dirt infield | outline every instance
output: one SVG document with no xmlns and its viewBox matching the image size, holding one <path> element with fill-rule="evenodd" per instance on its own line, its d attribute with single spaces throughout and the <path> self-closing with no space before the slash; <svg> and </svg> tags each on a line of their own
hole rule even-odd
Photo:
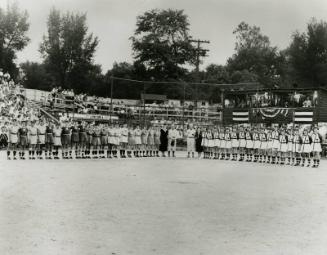
<svg viewBox="0 0 327 255">
<path fill-rule="evenodd" d="M 323 161 L 320 169 L 267 165 L 209 160 L 165 159 L 139 159 L 119 160 L 111 160 L 11 161 L 1 160 L 0 165 L 0 254 L 27 255 L 87 255 L 134 254 L 138 255 L 151 254 L 174 255 L 213 254 L 272 255 L 285 254 L 290 255 L 327 254 L 326 238 L 327 234 L 327 162 Z"/>
</svg>

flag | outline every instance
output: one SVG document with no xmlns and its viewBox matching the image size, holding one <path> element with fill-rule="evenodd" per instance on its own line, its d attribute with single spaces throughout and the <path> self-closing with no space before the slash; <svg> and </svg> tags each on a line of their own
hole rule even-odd
<svg viewBox="0 0 327 255">
<path fill-rule="evenodd" d="M 249 112 L 247 111 L 233 111 L 233 121 L 238 122 L 248 122 L 249 120 Z"/>
<path fill-rule="evenodd" d="M 292 111 L 288 108 L 278 108 L 275 107 L 271 108 L 253 108 L 251 112 L 251 116 L 250 116 L 253 122 L 260 122 L 258 123 L 265 122 L 282 123 L 291 122 L 293 117 L 293 111 Z"/>
<path fill-rule="evenodd" d="M 303 123 L 309 123 L 313 122 L 313 119 L 314 115 L 313 110 L 309 110 L 301 109 L 297 110 L 297 108 L 294 112 L 294 122 Z"/>
</svg>

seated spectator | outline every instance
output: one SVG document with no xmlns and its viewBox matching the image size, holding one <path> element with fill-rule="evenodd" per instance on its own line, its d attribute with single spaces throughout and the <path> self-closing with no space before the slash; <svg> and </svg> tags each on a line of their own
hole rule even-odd
<svg viewBox="0 0 327 255">
<path fill-rule="evenodd" d="M 309 108 L 307 107 L 312 107 L 312 103 L 310 99 L 309 98 L 308 96 L 305 101 L 303 103 L 303 107 Z"/>
</svg>

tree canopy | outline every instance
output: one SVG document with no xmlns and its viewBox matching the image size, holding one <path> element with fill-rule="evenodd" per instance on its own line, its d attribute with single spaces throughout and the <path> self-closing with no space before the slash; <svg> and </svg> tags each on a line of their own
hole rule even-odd
<svg viewBox="0 0 327 255">
<path fill-rule="evenodd" d="M 98 38 L 91 33 L 88 33 L 88 27 L 86 23 L 86 14 L 79 14 L 71 13 L 61 14 L 57 9 L 52 9 L 49 16 L 47 25 L 48 27 L 48 32 L 44 37 L 40 47 L 40 51 L 44 60 L 47 72 L 51 74 L 55 84 L 62 86 L 64 88 L 72 88 L 80 92 L 87 90 L 92 77 L 102 74 L 100 69 L 94 65 L 94 55 L 99 42 Z"/>
<path fill-rule="evenodd" d="M 170 9 L 164 10 L 159 10 L 155 9 L 144 13 L 144 14 L 137 17 L 136 28 L 134 35 L 131 37 L 132 43 L 132 48 L 134 53 L 134 57 L 137 62 L 144 65 L 151 76 L 157 79 L 174 79 L 179 78 L 184 75 L 187 71 L 184 66 L 195 62 L 195 50 L 190 41 L 188 16 L 184 14 L 183 10 L 174 10 Z"/>
<path fill-rule="evenodd" d="M 290 79 L 292 79 L 294 83 L 300 84 L 302 86 L 311 86 L 315 87 L 320 86 L 325 86 L 327 83 L 327 23 L 323 21 L 319 21 L 312 19 L 307 26 L 307 31 L 302 33 L 298 32 L 295 32 L 292 37 L 292 41 L 289 47 L 286 51 L 288 58 Z"/>
<path fill-rule="evenodd" d="M 20 11 L 16 3 L 11 5 L 7 5 L 7 7 L 5 10 L 0 7 L 0 66 L 5 72 L 9 72 L 14 78 L 18 73 L 18 69 L 15 63 L 16 55 L 17 52 L 23 50 L 30 40 L 27 35 L 28 29 L 29 29 L 28 14 L 26 11 Z"/>
<path fill-rule="evenodd" d="M 283 74 L 283 63 L 285 60 L 283 55 L 279 51 L 277 47 L 271 46 L 268 36 L 262 34 L 261 29 L 256 26 L 252 26 L 242 21 L 232 33 L 236 35 L 235 52 L 232 57 L 227 60 L 227 67 L 231 73 L 238 72 L 234 77 L 245 77 L 237 74 L 244 74 L 250 79 L 247 81 L 257 81 L 269 86 L 278 85 L 280 82 L 280 78 Z M 235 79 L 236 83 L 243 80 Z"/>
</svg>

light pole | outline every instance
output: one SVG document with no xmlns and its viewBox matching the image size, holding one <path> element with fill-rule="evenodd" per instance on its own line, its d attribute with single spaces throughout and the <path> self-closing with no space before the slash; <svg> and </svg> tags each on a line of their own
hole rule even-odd
<svg viewBox="0 0 327 255">
<path fill-rule="evenodd" d="M 111 76 L 110 79 L 110 122 L 112 125 L 112 121 L 113 105 L 113 84 L 114 86 L 113 81 L 113 76 Z"/>
</svg>

